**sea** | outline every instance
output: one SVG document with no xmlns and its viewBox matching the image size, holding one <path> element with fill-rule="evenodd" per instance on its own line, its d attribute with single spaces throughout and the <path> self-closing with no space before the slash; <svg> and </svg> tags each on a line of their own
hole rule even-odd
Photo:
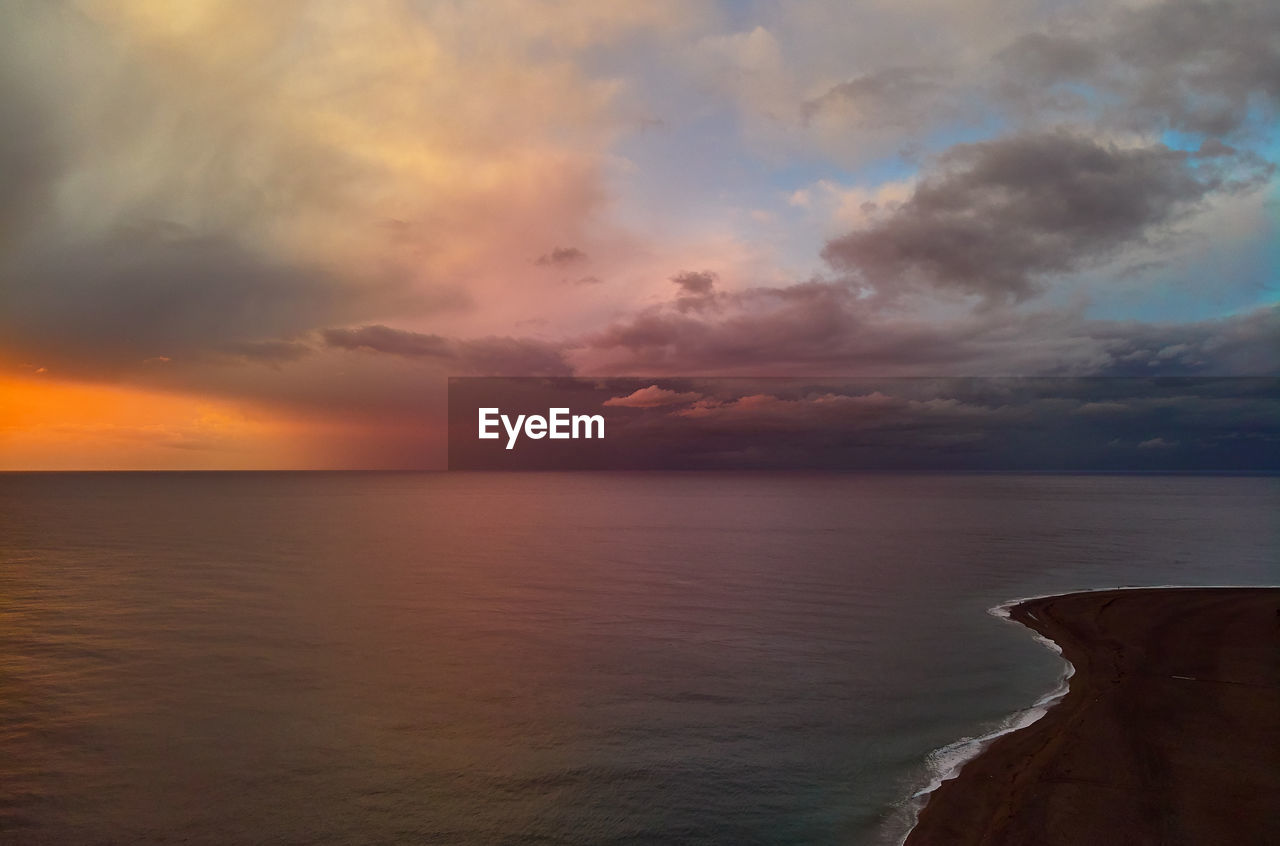
<svg viewBox="0 0 1280 846">
<path fill-rule="evenodd" d="M 992 609 L 1013 598 L 1113 586 L 1276 584 L 1280 478 L 1252 476 L 653 473 L 16 473 L 0 474 L 0 844 L 735 844 L 900 844 L 929 790 L 981 747 L 982 739 L 1033 719 L 1064 679 L 1064 660 Z"/>
</svg>

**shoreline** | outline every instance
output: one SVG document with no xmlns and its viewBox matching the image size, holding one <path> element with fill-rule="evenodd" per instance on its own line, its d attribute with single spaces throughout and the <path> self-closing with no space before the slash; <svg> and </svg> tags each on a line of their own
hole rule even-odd
<svg viewBox="0 0 1280 846">
<path fill-rule="evenodd" d="M 1115 588 L 1017 599 L 989 611 L 1025 626 L 1066 661 L 1064 685 L 985 735 L 956 742 L 978 750 L 915 795 L 926 800 L 903 846 L 1108 842 L 1280 842 L 1280 816 L 1270 812 L 1266 799 L 1280 789 L 1280 629 L 1280 588 L 1244 586 L 1200 587 L 1164 586 Z"/>
</svg>

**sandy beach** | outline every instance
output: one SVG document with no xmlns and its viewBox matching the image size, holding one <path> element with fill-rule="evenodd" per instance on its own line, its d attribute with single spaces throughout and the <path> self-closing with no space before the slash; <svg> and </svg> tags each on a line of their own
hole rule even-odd
<svg viewBox="0 0 1280 846">
<path fill-rule="evenodd" d="M 1011 608 L 1011 617 L 1056 642 L 1076 669 L 1066 696 L 1041 719 L 1025 729 L 1000 737 L 931 796 L 906 846 L 982 844 L 1269 844 L 1280 843 L 1280 614 L 1280 588 L 1155 588 L 1081 593 L 1029 600 Z"/>
</svg>

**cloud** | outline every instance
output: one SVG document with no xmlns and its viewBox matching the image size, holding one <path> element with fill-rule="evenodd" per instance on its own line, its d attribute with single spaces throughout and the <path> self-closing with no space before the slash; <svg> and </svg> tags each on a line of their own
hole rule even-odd
<svg viewBox="0 0 1280 846">
<path fill-rule="evenodd" d="M 1280 28 L 1280 7 L 1267 0 L 1169 0 L 1121 11 L 1105 17 L 1102 27 L 1078 27 L 1076 31 L 1031 32 L 1019 38 L 998 55 L 1008 73 L 1004 90 L 1030 110 L 1061 107 L 1088 109 L 1100 101 L 1106 122 L 1132 128 L 1169 128 L 1214 136 L 1234 133 L 1252 121 L 1264 121 L 1280 108 L 1280 43 L 1274 35 Z M 1096 92 L 1092 99 L 1080 96 L 1082 85 Z"/>
<path fill-rule="evenodd" d="M 0 172 L 5 175 L 0 181 L 0 251 L 21 230 L 25 230 L 37 216 L 37 211 L 49 201 L 50 181 L 60 169 L 66 152 L 59 136 L 51 104 L 41 101 L 37 93 L 22 84 L 21 68 L 14 51 L 0 49 L 0 124 L 9 129 L 0 134 Z"/>
<path fill-rule="evenodd" d="M 725 372 L 750 372 L 752 368 L 794 368 L 800 362 L 812 367 L 816 362 L 849 361 L 849 347 L 858 343 L 856 328 L 863 320 L 863 309 L 844 286 L 811 283 L 781 288 L 754 288 L 726 295 L 715 309 L 691 310 L 686 307 L 687 296 L 678 296 L 672 305 L 646 309 L 587 336 L 582 342 L 588 351 L 609 354 L 602 357 L 620 372 Z"/>
<path fill-rule="evenodd" d="M 429 357 L 446 358 L 452 355 L 452 347 L 448 340 L 440 336 L 395 329 L 381 325 L 371 325 L 355 329 L 326 329 L 322 333 L 325 344 L 333 348 L 381 353 L 413 358 Z"/>
<path fill-rule="evenodd" d="M 381 325 L 369 325 L 355 329 L 333 328 L 322 331 L 323 342 L 330 348 L 396 356 L 405 358 L 435 360 L 448 366 L 455 372 L 480 375 L 558 376 L 572 374 L 572 369 L 566 362 L 561 351 L 553 345 L 532 339 L 503 337 L 490 337 L 474 339 L 451 339 L 436 335 L 396 329 Z"/>
<path fill-rule="evenodd" d="M 581 72 L 572 56 L 588 44 L 673 27 L 679 10 L 668 5 L 637 13 L 582 8 L 561 28 L 513 6 L 495 31 L 488 14 L 391 1 L 358 7 L 200 3 L 181 14 L 162 4 L 0 5 L 0 121 L 9 129 L 0 140 L 0 262 L 0 356 L 46 355 L 66 375 L 117 378 L 126 364 L 165 354 L 184 362 L 202 357 L 284 364 L 306 352 L 274 344 L 326 327 L 467 311 L 472 334 L 503 333 L 502 310 L 546 293 L 513 291 L 508 282 L 533 252 L 561 232 L 573 237 L 603 198 L 598 154 L 615 133 L 608 114 L 616 85 Z M 573 259 L 575 247 L 553 251 L 562 260 Z M 590 38 L 578 28 L 590 19 Z"/>
<path fill-rule="evenodd" d="M 1064 7 L 890 3 L 856 10 L 841 2 L 726 10 L 671 2 L 618 6 L 564 0 L 488 7 L 390 0 L 365 5 L 201 2 L 182 12 L 147 0 L 108 3 L 0 3 L 0 126 L 0 290 L 0 362 L 39 364 L 43 383 L 73 379 L 244 402 L 314 420 L 387 421 L 420 439 L 442 412 L 443 373 L 829 374 L 1248 374 L 1280 372 L 1270 258 L 1276 220 L 1259 184 L 1275 140 L 1277 6 L 1258 0 L 1180 0 Z M 1150 427 L 1124 435 L 1128 446 L 1168 431 Z"/>
<path fill-rule="evenodd" d="M 1036 391 L 1003 390 L 1003 395 L 993 400 L 944 381 L 926 384 L 923 391 L 887 381 L 859 393 L 856 385 L 783 397 L 770 393 L 749 394 L 728 399 L 708 399 L 672 413 L 687 420 L 696 430 L 720 434 L 802 433 L 826 442 L 846 440 L 852 432 L 865 444 L 909 443 L 918 447 L 945 448 L 974 444 L 999 431 L 1012 426 L 1020 426 L 1052 412 L 1045 404 L 1061 407 L 1067 401 L 1060 397 L 1039 397 Z"/>
<path fill-rule="evenodd" d="M 992 125 L 1044 130 L 1065 123 L 1150 135 L 1168 129 L 1214 137 L 1267 135 L 1280 111 L 1280 47 L 1273 35 L 1280 26 L 1280 13 L 1270 0 L 1169 0 L 1131 4 L 1086 2 L 1065 7 L 996 2 L 967 7 L 970 20 L 935 3 L 900 5 L 887 14 L 871 7 L 850 11 L 814 3 L 804 15 L 792 10 L 771 27 L 787 60 L 768 84 L 753 87 L 789 96 L 796 127 L 787 132 L 779 94 L 744 100 L 769 119 L 756 122 L 756 131 L 776 147 L 788 151 L 804 140 L 845 163 L 933 154 L 955 137 L 957 129 L 986 134 Z"/>
<path fill-rule="evenodd" d="M 605 401 L 603 405 L 612 407 L 649 408 L 693 402 L 702 398 L 702 394 L 695 392 L 680 392 L 662 388 L 655 384 L 635 391 L 625 396 L 613 397 Z"/>
<path fill-rule="evenodd" d="M 886 127 L 916 127 L 927 117 L 936 120 L 938 109 L 944 101 L 941 95 L 945 92 L 942 75 L 935 69 L 915 67 L 892 67 L 862 75 L 834 86 L 818 97 L 807 100 L 801 106 L 802 119 L 807 123 L 820 114 L 841 116 L 848 125 L 863 129 L 881 130 Z"/>
<path fill-rule="evenodd" d="M 560 247 L 556 246 L 548 253 L 541 255 L 534 263 L 540 266 L 565 265 L 587 260 L 587 254 L 576 247 Z"/>
<path fill-rule="evenodd" d="M 107 238 L 34 246 L 3 264 L 8 281 L 0 314 L 2 346 L 37 352 L 63 363 L 65 369 L 93 374 L 159 355 L 187 357 L 224 352 L 255 359 L 270 358 L 278 362 L 301 350 L 280 346 L 275 338 L 299 334 L 330 321 L 394 310 L 410 313 L 421 310 L 422 302 L 395 279 L 353 287 L 324 267 L 286 260 L 249 250 L 236 239 L 146 230 L 114 233 Z"/>
<path fill-rule="evenodd" d="M 1278 403 L 1275 379 L 947 378 L 816 377 L 778 378 L 675 378 L 663 390 L 645 380 L 614 378 L 585 380 L 482 380 L 482 385 L 456 383 L 451 387 L 450 413 L 455 425 L 471 426 L 477 404 L 530 408 L 603 406 L 610 438 L 591 445 L 589 452 L 531 445 L 518 466 L 528 469 L 613 468 L 743 468 L 1024 469 L 1241 470 L 1275 466 Z M 511 467 L 510 458 L 500 450 L 473 449 L 474 440 L 458 442 L 459 466 Z M 613 411 L 619 400 L 657 390 L 699 395 L 694 403 L 624 404 L 625 411 Z"/>
<path fill-rule="evenodd" d="M 1110 441 L 1137 443 L 1140 450 L 1159 450 L 1212 464 L 1234 449 L 1242 450 L 1227 462 L 1232 466 L 1249 466 L 1276 436 L 1275 380 L 1153 379 L 995 379 L 952 379 L 776 380 L 769 393 L 752 393 L 749 381 L 735 396 L 731 379 L 720 389 L 729 393 L 668 414 L 679 419 L 665 427 L 688 442 L 702 442 L 703 447 L 754 444 L 761 454 L 784 463 L 798 460 L 817 466 L 844 458 L 908 466 L 926 456 L 987 456 L 978 466 L 993 459 L 1028 466 L 1048 466 L 1066 458 L 1067 464 L 1106 466 L 1108 460 L 1100 453 Z M 1123 408 L 1123 413 L 1081 419 L 1082 410 L 1106 405 Z M 1179 438 L 1141 436 L 1155 426 L 1180 433 Z"/>
<path fill-rule="evenodd" d="M 1274 341 L 1280 335 L 1280 305 L 1268 305 L 1231 317 L 1181 323 L 1139 323 L 1135 321 L 1091 321 L 1083 325 L 1105 347 L 1106 359 L 1098 371 L 1117 376 L 1175 375 L 1266 375 L 1280 373 L 1280 353 Z"/>
<path fill-rule="evenodd" d="M 727 91 L 749 101 L 760 96 L 760 89 L 772 86 L 784 62 L 780 46 L 774 35 L 765 27 L 757 26 L 750 30 L 728 34 L 709 35 L 699 40 L 694 47 L 695 61 L 709 78 Z"/>
<path fill-rule="evenodd" d="M 1218 165 L 1219 150 L 1211 161 L 1159 145 L 1125 148 L 1065 131 L 1019 135 L 955 147 L 942 157 L 937 169 L 917 186 L 909 199 L 869 226 L 828 242 L 822 254 L 836 268 L 856 273 L 869 284 L 881 288 L 927 285 L 997 301 L 1025 299 L 1035 293 L 1046 278 L 1092 267 L 1188 218 L 1213 192 L 1244 189 L 1271 170 L 1249 156 L 1229 159 L 1234 169 Z"/>
<path fill-rule="evenodd" d="M 1011 72 L 1011 80 L 1042 86 L 1073 80 L 1096 78 L 1106 60 L 1102 50 L 1094 43 L 1084 38 L 1067 34 L 1053 36 L 1040 32 L 1033 32 L 1020 37 L 998 54 L 998 58 Z"/>
<path fill-rule="evenodd" d="M 277 366 L 299 360 L 313 353 L 314 349 L 309 345 L 301 342 L 282 340 L 266 340 L 223 344 L 221 350 L 229 355 L 248 361 Z"/>
<path fill-rule="evenodd" d="M 675 308 L 681 312 L 697 312 L 715 308 L 723 299 L 722 295 L 715 290 L 719 277 L 714 271 L 703 271 L 684 271 L 670 278 L 670 281 L 676 285 L 679 293 L 674 302 Z"/>
<path fill-rule="evenodd" d="M 670 278 L 684 293 L 699 296 L 710 294 L 713 289 L 718 278 L 717 274 L 710 271 L 684 271 Z"/>
<path fill-rule="evenodd" d="M 747 289 L 722 295 L 715 308 L 693 311 L 681 307 L 679 297 L 667 304 L 647 308 L 576 340 L 571 349 L 581 373 L 794 375 L 799 374 L 1138 375 L 1268 375 L 1280 372 L 1280 357 L 1273 340 L 1280 335 L 1280 306 L 1265 306 L 1231 317 L 1182 323 L 1145 323 L 1087 318 L 1077 311 L 1054 308 L 1031 310 L 1005 307 L 924 317 L 887 309 L 838 282 L 807 282 L 784 287 Z"/>
</svg>

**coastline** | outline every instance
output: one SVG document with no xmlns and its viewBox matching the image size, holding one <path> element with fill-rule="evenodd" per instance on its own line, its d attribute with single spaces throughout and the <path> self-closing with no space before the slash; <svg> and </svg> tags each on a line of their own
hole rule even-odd
<svg viewBox="0 0 1280 846">
<path fill-rule="evenodd" d="M 1067 661 L 1066 686 L 1047 695 L 1004 727 L 963 743 L 979 751 L 920 794 L 928 797 L 904 846 L 1108 842 L 1280 842 L 1280 816 L 1271 811 L 1267 799 L 1280 789 L 1280 615 L 1280 587 L 1171 587 L 1109 589 L 1014 600 L 991 611 L 1023 624 Z"/>
</svg>

